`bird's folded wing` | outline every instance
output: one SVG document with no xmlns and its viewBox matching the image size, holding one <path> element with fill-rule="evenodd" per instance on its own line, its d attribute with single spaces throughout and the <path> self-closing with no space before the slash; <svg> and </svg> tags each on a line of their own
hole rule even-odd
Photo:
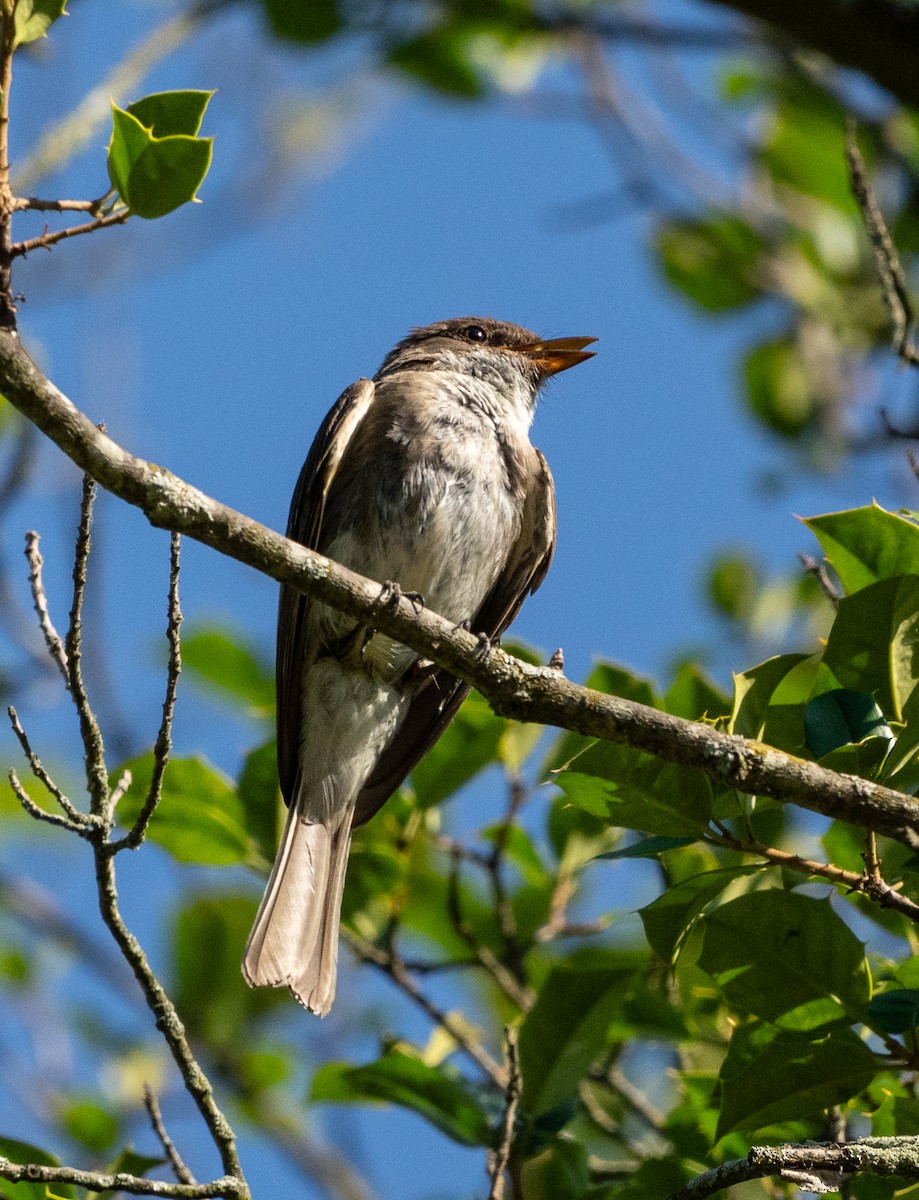
<svg viewBox="0 0 919 1200">
<path fill-rule="evenodd" d="M 552 477 L 544 456 L 534 448 L 520 534 L 499 577 L 472 620 L 472 631 L 498 638 L 515 618 L 527 596 L 539 587 L 550 565 L 556 542 L 556 510 Z M 437 670 L 412 702 L 395 738 L 383 753 L 358 798 L 353 825 L 358 826 L 374 815 L 439 737 L 454 716 L 470 688 L 447 671 Z"/>
<path fill-rule="evenodd" d="M 317 548 L 326 501 L 337 470 L 348 444 L 373 402 L 375 390 L 372 380 L 360 379 L 344 391 L 319 428 L 297 482 L 292 501 L 286 536 L 312 549 Z M 305 663 L 316 650 L 308 645 L 308 597 L 284 583 L 280 590 L 276 658 L 278 768 L 283 797 L 289 805 L 295 792 L 302 718 L 302 682 Z"/>
</svg>

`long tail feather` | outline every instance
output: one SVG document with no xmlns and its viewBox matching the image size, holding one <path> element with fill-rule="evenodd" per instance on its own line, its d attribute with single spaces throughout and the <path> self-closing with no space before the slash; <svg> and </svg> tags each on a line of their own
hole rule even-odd
<svg viewBox="0 0 919 1200">
<path fill-rule="evenodd" d="M 302 796 L 297 803 L 291 807 L 277 857 L 246 948 L 242 971 L 249 986 L 287 986 L 304 1006 L 322 1016 L 328 1014 L 335 992 L 340 909 L 351 836 L 352 806 L 336 815 L 335 827 L 303 818 Z"/>
</svg>

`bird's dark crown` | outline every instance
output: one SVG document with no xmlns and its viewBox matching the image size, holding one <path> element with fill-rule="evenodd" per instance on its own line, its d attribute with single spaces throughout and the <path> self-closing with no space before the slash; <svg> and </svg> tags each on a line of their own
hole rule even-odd
<svg viewBox="0 0 919 1200">
<path fill-rule="evenodd" d="M 380 367 L 378 378 L 394 367 L 424 368 L 433 361 L 438 350 L 461 349 L 467 350 L 480 348 L 509 349 L 532 345 L 538 341 L 538 335 L 515 324 L 481 316 L 471 316 L 450 319 L 415 328 L 393 348 Z"/>
</svg>

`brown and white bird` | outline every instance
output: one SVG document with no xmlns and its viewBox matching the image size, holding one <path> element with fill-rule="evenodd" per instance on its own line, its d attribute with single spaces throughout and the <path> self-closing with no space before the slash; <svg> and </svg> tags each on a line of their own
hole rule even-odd
<svg viewBox="0 0 919 1200">
<path fill-rule="evenodd" d="M 528 439 L 538 391 L 545 379 L 593 356 L 585 349 L 595 338 L 577 337 L 544 341 L 518 325 L 471 316 L 416 329 L 389 353 L 373 380 L 361 379 L 345 391 L 325 419 L 311 447 L 294 493 L 286 535 L 365 576 L 422 595 L 428 608 L 494 640 L 504 631 L 547 572 L 555 544 L 555 495 L 548 465 Z M 245 953 L 243 972 L 249 985 L 286 986 L 312 1012 L 326 1015 L 334 999 L 341 900 L 352 831 L 379 809 L 443 732 L 469 688 L 444 670 L 419 670 L 415 652 L 284 585 L 280 595 L 277 650 L 277 740 L 281 790 L 290 809 L 280 847 Z"/>
</svg>

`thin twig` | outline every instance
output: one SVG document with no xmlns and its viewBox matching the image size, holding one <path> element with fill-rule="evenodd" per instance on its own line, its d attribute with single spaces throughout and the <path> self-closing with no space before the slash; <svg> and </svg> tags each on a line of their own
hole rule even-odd
<svg viewBox="0 0 919 1200">
<path fill-rule="evenodd" d="M 154 1132 L 159 1140 L 179 1182 L 188 1185 L 195 1185 L 196 1181 L 193 1174 L 185 1163 L 168 1133 L 163 1122 L 162 1113 L 156 1096 L 146 1081 L 143 1086 L 144 1098 L 144 1104 L 149 1116 Z"/>
<path fill-rule="evenodd" d="M 522 985 L 514 975 L 488 946 L 483 944 L 462 913 L 460 889 L 460 855 L 454 851 L 451 856 L 451 868 L 448 879 L 447 898 L 448 913 L 455 931 L 472 952 L 476 959 L 510 1000 L 525 1013 L 531 1008 L 535 998 L 531 990 Z"/>
<path fill-rule="evenodd" d="M 51 813 L 39 807 L 29 796 L 23 787 L 15 771 L 11 769 L 8 773 L 8 778 L 11 786 L 24 811 L 33 818 L 65 829 L 84 837 L 89 837 L 90 833 L 86 826 L 75 822 L 66 817 L 56 813 Z"/>
<path fill-rule="evenodd" d="M 353 931 L 343 930 L 341 934 L 359 958 L 378 967 L 438 1025 L 446 1031 L 457 1044 L 483 1071 L 494 1083 L 503 1089 L 507 1086 L 507 1076 L 504 1068 L 496 1062 L 480 1042 L 472 1036 L 466 1023 L 439 1008 L 422 990 L 406 969 L 404 964 L 397 954 L 383 950 Z"/>
<path fill-rule="evenodd" d="M 46 200 L 35 197 L 17 197 L 13 205 L 14 211 L 46 211 L 61 212 L 74 211 L 87 212 L 95 215 L 99 212 L 106 201 L 113 193 L 111 189 L 104 195 L 94 200 Z"/>
<path fill-rule="evenodd" d="M 52 778 L 35 752 L 13 706 L 8 706 L 8 713 L 13 731 L 19 741 L 33 774 L 57 802 L 70 820 L 77 825 L 93 824 L 94 820 L 91 816 L 80 811 L 62 791 Z"/>
<path fill-rule="evenodd" d="M 24 256 L 37 249 L 50 249 L 59 242 L 77 236 L 94 232 L 100 229 L 125 223 L 133 214 L 129 208 L 121 208 L 115 212 L 82 224 L 55 231 L 46 230 L 43 234 L 27 240 L 13 243 L 9 251 L 13 258 Z"/>
<path fill-rule="evenodd" d="M 899 892 L 896 885 L 889 884 L 884 879 L 869 872 L 859 874 L 830 864 L 808 859 L 764 844 L 753 838 L 741 839 L 729 833 L 719 834 L 710 833 L 706 839 L 712 844 L 764 858 L 770 863 L 820 878 L 844 887 L 849 891 L 864 895 L 881 907 L 898 912 L 913 921 L 919 921 L 919 904 Z"/>
<path fill-rule="evenodd" d="M 503 869 L 508 840 L 517 817 L 527 800 L 527 790 L 519 772 L 513 772 L 508 779 L 508 801 L 502 817 L 495 830 L 493 848 L 489 863 L 489 867 L 496 914 L 506 949 L 506 958 L 510 970 L 521 985 L 525 984 L 523 962 L 523 949 L 520 944 L 517 923 L 512 904 L 505 888 Z"/>
<path fill-rule="evenodd" d="M 4 2 L 2 24 L 0 28 L 0 326 L 10 331 L 16 331 L 16 307 L 12 292 L 12 221 L 13 199 L 10 182 L 9 134 L 10 112 L 10 96 L 13 73 L 13 57 L 15 46 L 15 23 L 13 19 L 13 5 Z"/>
<path fill-rule="evenodd" d="M 179 676 L 181 671 L 180 627 L 183 618 L 179 596 L 180 554 L 181 535 L 173 533 L 171 537 L 167 633 L 169 648 L 166 693 L 163 705 L 161 722 L 153 753 L 154 760 L 150 786 L 143 806 L 131 830 L 122 841 L 110 843 L 110 851 L 114 853 L 125 847 L 135 849 L 143 843 L 150 821 L 161 798 L 163 780 L 172 745 L 171 735 Z M 116 802 L 109 799 L 112 813 Z"/>
<path fill-rule="evenodd" d="M 488 1195 L 488 1200 L 503 1200 L 505 1183 L 505 1175 L 510 1159 L 514 1138 L 516 1117 L 522 1088 L 522 1080 L 518 1047 L 517 1030 L 508 1025 L 505 1029 L 505 1040 L 508 1081 L 505 1096 L 505 1108 L 502 1122 L 500 1139 L 491 1170 L 491 1185 Z"/>
<path fill-rule="evenodd" d="M 801 552 L 798 556 L 800 562 L 804 570 L 815 577 L 824 595 L 834 606 L 838 606 L 842 595 L 829 576 L 826 564 L 805 553 Z"/>
<path fill-rule="evenodd" d="M 25 540 L 25 552 L 29 567 L 29 580 L 35 609 L 38 616 L 40 628 L 49 652 L 61 672 L 68 690 L 70 686 L 70 677 L 67 656 L 64 644 L 51 619 L 42 575 L 43 559 L 39 548 L 40 536 L 36 531 L 28 531 Z"/>
<path fill-rule="evenodd" d="M 79 524 L 76 542 L 73 572 L 73 594 L 68 632 L 65 645 L 68 663 L 69 689 L 78 713 L 84 750 L 84 763 L 92 813 L 101 816 L 105 813 L 109 792 L 103 740 L 98 721 L 90 705 L 82 674 L 82 613 L 87 577 L 87 567 L 91 544 L 92 511 L 95 493 L 95 482 L 86 474 L 83 481 Z"/>
<path fill-rule="evenodd" d="M 850 119 L 847 126 L 846 143 L 846 154 L 852 190 L 874 249 L 876 265 L 884 298 L 893 326 L 893 348 L 902 361 L 912 366 L 919 366 L 919 354 L 911 339 L 914 317 L 906 277 L 875 195 L 857 142 L 855 121 Z"/>
</svg>

